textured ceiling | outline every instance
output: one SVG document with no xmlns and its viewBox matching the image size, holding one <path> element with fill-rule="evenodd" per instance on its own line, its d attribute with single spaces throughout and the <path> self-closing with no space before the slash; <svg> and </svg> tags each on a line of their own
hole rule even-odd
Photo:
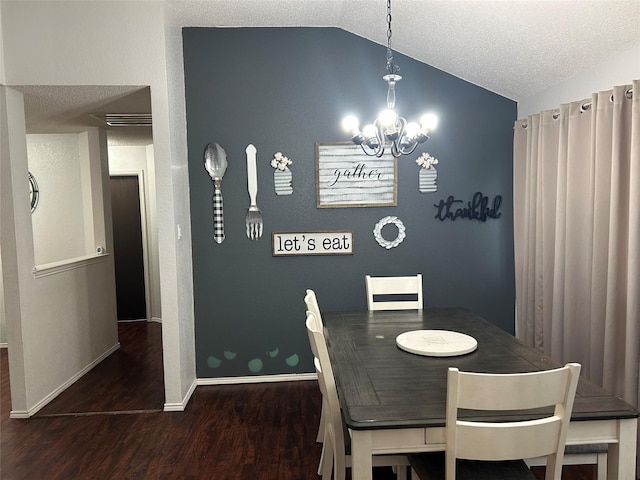
<svg viewBox="0 0 640 480">
<path fill-rule="evenodd" d="M 640 0 L 392 0 L 392 49 L 516 101 L 537 93 L 610 57 L 640 44 Z M 338 27 L 378 43 L 386 44 L 386 2 L 382 0 L 214 0 L 198 1 L 168 0 L 169 21 L 175 26 L 323 26 Z M 386 61 L 381 58 L 382 69 Z"/>
<path fill-rule="evenodd" d="M 544 90 L 619 53 L 640 45 L 640 0 L 392 0 L 392 49 L 511 99 L 517 101 Z M 381 44 L 386 44 L 386 1 L 380 0 L 166 0 L 166 22 L 171 29 L 189 26 L 222 27 L 298 26 L 337 27 Z M 51 131 L 53 123 L 60 132 L 66 121 L 68 132 L 79 122 L 87 124 L 87 112 L 136 113 L 150 112 L 149 90 L 138 87 L 24 87 L 28 131 Z M 382 69 L 386 58 L 380 58 Z"/>
</svg>

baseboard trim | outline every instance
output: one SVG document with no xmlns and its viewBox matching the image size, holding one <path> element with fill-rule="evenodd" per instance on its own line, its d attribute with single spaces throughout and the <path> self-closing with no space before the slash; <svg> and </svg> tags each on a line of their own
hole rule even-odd
<svg viewBox="0 0 640 480">
<path fill-rule="evenodd" d="M 164 412 L 171 412 L 184 411 L 197 386 L 227 385 L 232 384 L 241 384 L 264 383 L 275 382 L 296 381 L 317 380 L 317 374 L 313 373 L 307 373 L 303 374 L 287 374 L 275 375 L 255 376 L 233 377 L 209 378 L 199 378 L 194 380 L 185 396 L 181 402 L 171 403 L 164 403 Z"/>
<path fill-rule="evenodd" d="M 12 410 L 10 413 L 10 418 L 13 419 L 26 419 L 30 418 L 30 415 L 28 411 L 22 411 Z"/>
<path fill-rule="evenodd" d="M 162 323 L 162 319 L 158 317 L 152 317 L 150 320 L 150 322 Z"/>
<path fill-rule="evenodd" d="M 0 343 L 0 349 L 3 348 L 8 348 L 8 343 Z"/>
<path fill-rule="evenodd" d="M 240 384 L 262 383 L 279 382 L 296 381 L 317 380 L 317 374 L 313 373 L 305 373 L 303 374 L 283 374 L 271 375 L 253 376 L 231 377 L 207 378 L 201 378 L 197 379 L 198 386 L 215 385 Z"/>
<path fill-rule="evenodd" d="M 110 348 L 61 385 L 52 392 L 26 411 L 22 411 L 12 410 L 10 413 L 10 418 L 21 419 L 28 418 L 36 414 L 40 410 L 54 399 L 93 368 L 114 352 L 120 348 L 120 343 L 118 342 Z"/>
<path fill-rule="evenodd" d="M 164 407 L 164 412 L 169 412 L 184 411 L 192 395 L 196 388 L 197 384 L 197 379 L 192 382 L 192 383 L 184 397 L 181 402 L 169 403 L 165 402 Z"/>
</svg>

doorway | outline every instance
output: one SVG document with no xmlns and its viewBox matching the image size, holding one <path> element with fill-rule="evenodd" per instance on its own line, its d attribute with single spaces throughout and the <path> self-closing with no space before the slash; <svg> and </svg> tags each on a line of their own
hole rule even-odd
<svg viewBox="0 0 640 480">
<path fill-rule="evenodd" d="M 29 86 L 18 89 L 24 98 L 15 98 L 24 102 L 25 133 L 70 133 L 83 132 L 94 127 L 100 128 L 100 142 L 104 142 L 106 133 L 107 145 L 100 143 L 100 154 L 103 159 L 111 145 L 124 146 L 135 146 L 150 153 L 144 157 L 141 164 L 125 166 L 126 171 L 139 177 L 138 188 L 148 187 L 138 201 L 146 197 L 146 211 L 148 215 L 148 230 L 143 229 L 143 240 L 148 237 L 148 249 L 143 248 L 143 261 L 150 263 L 143 291 L 144 309 L 135 314 L 136 319 L 153 320 L 149 322 L 122 323 L 127 327 L 145 327 L 145 331 L 131 340 L 132 350 L 140 351 L 138 338 L 154 338 L 154 347 L 160 354 L 149 355 L 153 364 L 153 371 L 149 376 L 157 380 L 151 388 L 158 393 L 160 409 L 164 398 L 160 297 L 159 261 L 155 201 L 155 172 L 153 160 L 150 89 L 146 87 L 132 86 Z M 65 319 L 71 326 L 80 325 L 77 330 L 80 341 L 59 352 L 61 360 L 76 358 L 75 348 L 83 354 L 88 350 L 82 342 L 91 334 L 99 335 L 103 330 L 91 329 L 93 311 L 89 309 L 89 316 L 82 308 L 70 312 Z M 25 365 L 16 362 L 9 366 L 16 374 L 18 388 L 13 392 L 19 400 L 16 418 L 34 414 L 24 408 L 24 390 L 31 385 L 22 380 L 29 374 Z M 144 125 L 110 127 L 104 118 L 107 112 L 121 112 L 125 116 L 129 112 L 144 113 L 149 123 Z M 102 375 L 101 384 L 112 381 L 135 386 L 140 381 L 126 382 L 115 376 L 107 377 L 106 369 L 91 365 L 91 374 Z M 44 305 L 58 303 L 59 293 L 52 291 L 46 296 L 39 297 L 39 301 Z M 19 268 L 33 269 L 33 260 L 25 256 L 15 258 Z M 13 347 L 19 358 L 23 357 L 21 349 L 37 350 L 33 346 L 24 344 L 17 338 Z M 116 359 L 122 357 L 128 358 L 122 334 L 119 334 L 121 349 L 110 356 Z M 113 247 L 102 240 L 98 245 L 107 247 L 107 254 L 113 255 L 111 261 L 116 262 Z M 104 230 L 111 230 L 111 225 L 104 224 L 97 227 L 96 231 L 104 236 Z M 139 365 L 125 364 L 125 369 L 130 372 L 140 371 Z M 134 410 L 139 407 L 132 404 L 124 407 L 117 406 L 116 410 Z M 81 296 L 85 290 L 80 284 L 71 294 Z M 86 396 L 84 390 L 75 389 L 75 396 Z M 7 319 L 7 323 L 23 320 L 14 316 Z M 113 297 L 109 312 L 117 305 L 117 299 Z M 145 210 L 140 210 L 140 222 L 145 221 Z M 105 366 L 117 363 L 121 368 L 123 362 L 103 362 Z M 114 270 L 108 273 L 108 280 L 113 282 Z M 95 298 L 103 301 L 106 295 L 96 294 Z M 95 255 L 94 245 L 88 252 L 90 257 Z M 74 287 L 64 284 L 61 289 L 66 291 Z M 77 380 L 68 390 L 83 383 Z M 39 362 L 46 355 L 35 356 Z M 17 297 L 10 297 L 11 302 L 15 302 Z M 77 373 L 87 377 L 83 370 Z M 100 276 L 93 285 L 102 281 Z M 52 370 L 53 378 L 59 373 Z M 111 167 L 111 153 L 108 160 Z M 62 399 L 62 393 L 55 400 Z M 66 376 L 59 381 L 67 381 Z M 141 408 L 149 408 L 145 403 Z M 63 408 L 70 408 L 67 403 Z"/>
<path fill-rule="evenodd" d="M 117 313 L 118 321 L 148 320 L 147 281 L 145 254 L 145 237 L 146 226 L 144 220 L 144 211 L 143 190 L 139 175 L 110 175 L 110 184 L 114 245 L 114 257 L 116 281 Z"/>
</svg>

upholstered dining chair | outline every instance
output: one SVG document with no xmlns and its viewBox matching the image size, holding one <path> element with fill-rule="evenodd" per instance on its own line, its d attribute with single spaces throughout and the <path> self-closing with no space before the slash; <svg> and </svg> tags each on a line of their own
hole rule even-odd
<svg viewBox="0 0 640 480">
<path fill-rule="evenodd" d="M 322 476 L 323 480 L 345 480 L 346 470 L 351 465 L 350 446 L 350 439 L 348 432 L 343 423 L 332 366 L 330 362 L 325 338 L 322 332 L 322 327 L 312 311 L 307 311 L 306 325 L 310 344 L 314 344 L 319 356 L 314 356 L 314 364 L 323 401 L 326 407 L 323 445 L 318 474 Z M 404 455 L 374 455 L 372 459 L 373 466 L 390 466 L 395 468 L 398 480 L 407 480 L 408 458 Z"/>
<path fill-rule="evenodd" d="M 551 370 L 516 374 L 493 374 L 461 372 L 456 368 L 448 369 L 445 439 L 445 452 L 410 454 L 409 459 L 414 472 L 422 479 L 468 480 L 489 479 L 532 480 L 536 478 L 522 459 L 546 456 L 546 480 L 560 480 L 566 438 L 581 366 L 576 363 L 568 363 L 564 367 Z M 494 421 L 489 417 L 463 420 L 458 417 L 459 409 L 494 412 L 538 409 L 546 407 L 554 407 L 540 413 L 535 420 L 518 421 L 516 414 L 508 421 Z"/>
<path fill-rule="evenodd" d="M 414 276 L 380 277 L 373 277 L 369 275 L 365 276 L 368 309 L 372 311 L 377 310 L 392 310 L 423 309 L 422 275 L 418 274 Z"/>
</svg>

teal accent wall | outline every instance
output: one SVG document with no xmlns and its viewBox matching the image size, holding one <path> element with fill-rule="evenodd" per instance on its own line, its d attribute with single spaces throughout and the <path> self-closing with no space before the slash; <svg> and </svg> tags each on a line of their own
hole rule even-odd
<svg viewBox="0 0 640 480">
<path fill-rule="evenodd" d="M 410 120 L 431 109 L 437 113 L 441 122 L 430 140 L 409 157 L 398 158 L 398 206 L 391 207 L 316 209 L 315 143 L 348 141 L 340 125 L 343 116 L 349 112 L 370 120 L 384 107 L 386 97 L 386 48 L 339 29 L 326 28 L 183 28 L 195 306 L 197 370 L 198 378 L 313 372 L 313 364 L 305 328 L 304 290 L 315 289 L 322 311 L 366 309 L 364 276 L 423 274 L 425 307 L 465 307 L 513 333 L 515 304 L 512 203 L 512 131 L 517 103 L 395 52 L 394 59 L 404 79 L 397 85 L 397 111 Z M 271 231 L 351 230 L 354 236 L 354 255 L 338 256 L 272 257 Z M 222 183 L 226 238 L 221 245 L 213 241 L 212 200 L 214 186 L 204 167 L 203 151 L 210 141 L 224 146 L 229 164 Z M 491 198 L 502 195 L 499 219 L 440 221 L 434 204 L 450 196 L 470 202 L 477 191 Z M 251 143 L 257 147 L 258 203 L 264 215 L 264 237 L 252 242 L 245 236 L 245 217 L 248 206 L 245 147 Z M 407 237 L 399 246 L 388 251 L 377 244 L 372 233 L 377 222 L 387 215 L 397 216 L 405 224 Z M 292 159 L 293 195 L 275 195 L 271 160 L 277 151 Z M 414 161 L 424 150 L 439 159 L 436 193 L 419 192 L 419 167 Z"/>
</svg>

